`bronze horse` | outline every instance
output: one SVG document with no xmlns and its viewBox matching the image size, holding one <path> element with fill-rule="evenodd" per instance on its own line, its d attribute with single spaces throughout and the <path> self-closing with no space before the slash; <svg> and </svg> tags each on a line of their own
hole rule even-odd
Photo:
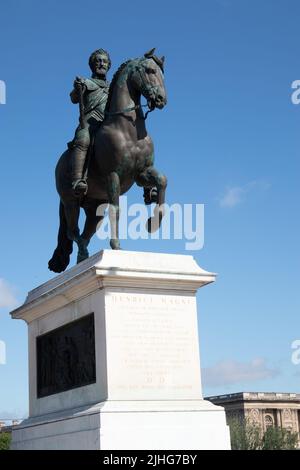
<svg viewBox="0 0 300 470">
<path fill-rule="evenodd" d="M 166 176 L 158 172 L 154 166 L 154 152 L 152 139 L 147 132 L 141 104 L 141 95 L 146 98 L 150 111 L 156 108 L 162 109 L 167 101 L 163 73 L 163 58 L 156 57 L 153 49 L 141 58 L 129 60 L 120 66 L 111 83 L 106 109 L 106 117 L 96 134 L 93 149 L 88 167 L 88 193 L 80 199 L 74 196 L 71 181 L 71 166 L 70 151 L 66 150 L 60 158 L 56 167 L 56 185 L 60 198 L 58 244 L 48 265 L 50 270 L 57 272 L 63 272 L 69 263 L 74 241 L 78 244 L 77 263 L 89 257 L 87 247 L 105 214 L 97 212 L 97 208 L 105 204 L 109 204 L 109 216 L 111 228 L 111 236 L 110 245 L 112 249 L 120 249 L 118 230 L 119 220 L 119 196 L 127 192 L 134 183 L 145 188 L 157 188 L 155 203 L 154 216 L 148 219 L 147 228 L 150 233 L 159 228 L 163 215 L 163 207 L 167 182 Z M 80 234 L 78 223 L 80 208 L 84 209 L 86 216 L 83 232 Z"/>
</svg>

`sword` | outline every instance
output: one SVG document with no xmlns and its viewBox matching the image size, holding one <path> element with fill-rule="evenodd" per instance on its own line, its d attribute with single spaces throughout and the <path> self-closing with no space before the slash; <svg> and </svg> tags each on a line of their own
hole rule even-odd
<svg viewBox="0 0 300 470">
<path fill-rule="evenodd" d="M 83 85 L 80 81 L 79 84 L 78 90 L 79 100 L 79 114 L 80 112 L 79 118 L 80 126 L 83 130 L 85 128 L 84 111 L 83 91 Z"/>
</svg>

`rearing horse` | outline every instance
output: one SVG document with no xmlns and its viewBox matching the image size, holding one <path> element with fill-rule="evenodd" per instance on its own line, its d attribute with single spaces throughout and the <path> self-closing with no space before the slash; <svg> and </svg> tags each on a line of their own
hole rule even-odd
<svg viewBox="0 0 300 470">
<path fill-rule="evenodd" d="M 78 244 L 77 263 L 89 257 L 87 247 L 104 215 L 97 213 L 97 208 L 103 204 L 109 204 L 109 215 L 112 235 L 110 242 L 111 249 L 120 249 L 119 230 L 119 197 L 130 189 L 134 183 L 145 188 L 158 188 L 154 216 L 148 219 L 147 228 L 150 233 L 159 228 L 163 215 L 163 207 L 167 182 L 166 176 L 155 170 L 153 142 L 146 129 L 145 120 L 140 101 L 143 94 L 151 111 L 155 108 L 163 109 L 167 101 L 163 73 L 163 58 L 157 58 L 152 50 L 141 58 L 129 60 L 120 66 L 111 83 L 106 109 L 106 116 L 95 136 L 94 146 L 88 169 L 88 193 L 80 199 L 73 195 L 71 176 L 71 154 L 68 149 L 61 155 L 56 168 L 56 185 L 60 198 L 60 223 L 57 246 L 49 263 L 49 269 L 55 272 L 63 272 L 69 263 L 74 241 Z M 78 223 L 80 207 L 84 209 L 86 216 L 83 232 L 80 234 Z"/>
</svg>

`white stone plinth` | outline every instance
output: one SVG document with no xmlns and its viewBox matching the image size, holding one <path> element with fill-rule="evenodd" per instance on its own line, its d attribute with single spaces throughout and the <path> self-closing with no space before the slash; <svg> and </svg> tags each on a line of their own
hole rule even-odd
<svg viewBox="0 0 300 470">
<path fill-rule="evenodd" d="M 29 335 L 29 418 L 14 430 L 12 448 L 17 449 L 179 449 L 229 449 L 229 436 L 224 409 L 202 399 L 197 319 L 196 293 L 197 289 L 215 280 L 215 275 L 201 269 L 191 256 L 104 250 L 57 277 L 30 292 L 23 306 L 12 312 L 12 317 L 23 319 L 28 323 Z M 42 335 L 86 316 L 94 313 L 95 335 L 96 383 L 39 398 L 37 394 L 36 339 Z"/>
</svg>

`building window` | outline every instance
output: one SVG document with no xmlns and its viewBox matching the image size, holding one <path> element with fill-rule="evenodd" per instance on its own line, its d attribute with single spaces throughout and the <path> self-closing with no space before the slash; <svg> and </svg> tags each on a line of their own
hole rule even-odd
<svg viewBox="0 0 300 470">
<path fill-rule="evenodd" d="M 272 416 L 268 414 L 266 416 L 265 414 L 264 420 L 266 429 L 270 428 L 268 427 L 273 427 L 274 425 L 274 420 Z"/>
</svg>

